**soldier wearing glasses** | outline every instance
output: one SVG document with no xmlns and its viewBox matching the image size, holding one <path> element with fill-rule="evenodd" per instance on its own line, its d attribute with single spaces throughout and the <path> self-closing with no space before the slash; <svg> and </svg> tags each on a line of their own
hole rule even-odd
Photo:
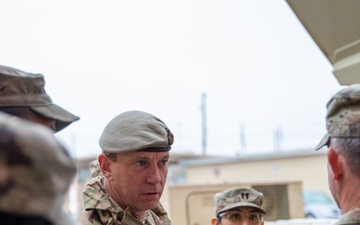
<svg viewBox="0 0 360 225">
<path fill-rule="evenodd" d="M 240 224 L 257 225 L 264 225 L 264 217 L 267 213 L 262 207 L 263 198 L 263 194 L 253 189 L 248 188 L 235 187 L 218 193 L 215 196 L 216 217 L 213 217 L 211 221 L 212 225 L 236 225 Z"/>
</svg>

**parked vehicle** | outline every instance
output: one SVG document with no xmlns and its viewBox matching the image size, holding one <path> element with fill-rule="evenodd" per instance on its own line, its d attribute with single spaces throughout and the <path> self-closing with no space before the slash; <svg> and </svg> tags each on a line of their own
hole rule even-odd
<svg viewBox="0 0 360 225">
<path fill-rule="evenodd" d="M 340 218 L 341 214 L 340 210 L 336 204 L 333 199 L 326 194 L 322 192 L 316 191 L 304 191 L 303 194 L 304 206 L 305 218 Z"/>
</svg>

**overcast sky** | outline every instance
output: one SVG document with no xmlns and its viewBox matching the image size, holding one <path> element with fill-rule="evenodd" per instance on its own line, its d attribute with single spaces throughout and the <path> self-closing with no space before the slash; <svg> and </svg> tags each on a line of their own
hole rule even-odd
<svg viewBox="0 0 360 225">
<path fill-rule="evenodd" d="M 278 126 L 282 131 L 282 141 L 280 146 L 285 150 L 314 147 L 320 140 L 325 131 L 324 119 L 326 101 L 341 87 L 333 75 L 331 65 L 305 30 L 285 1 L 252 0 L 183 0 L 179 1 L 159 0 L 144 1 L 136 0 L 123 1 L 67 0 L 58 1 L 40 0 L 5 0 L 0 2 L 0 63 L 30 72 L 45 74 L 46 90 L 55 103 L 80 116 L 81 120 L 56 135 L 79 157 L 94 156 L 100 152 L 98 141 L 103 129 L 112 118 L 122 112 L 133 109 L 146 111 L 160 117 L 175 134 L 174 152 L 202 153 L 201 146 L 202 119 L 201 115 L 201 94 L 206 92 L 207 138 L 207 153 L 215 155 L 234 155 L 241 151 L 249 154 L 274 150 L 273 133 Z M 242 147 L 240 143 L 241 125 L 244 129 L 246 145 Z"/>
</svg>

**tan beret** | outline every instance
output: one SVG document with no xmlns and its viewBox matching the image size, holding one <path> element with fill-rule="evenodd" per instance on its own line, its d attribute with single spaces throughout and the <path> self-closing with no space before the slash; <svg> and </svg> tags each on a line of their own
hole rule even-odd
<svg viewBox="0 0 360 225">
<path fill-rule="evenodd" d="M 140 111 L 133 110 L 122 113 L 111 120 L 104 129 L 99 141 L 99 144 L 103 152 L 114 153 L 133 151 L 148 151 L 152 152 L 169 151 L 174 141 L 174 135 L 162 120 L 151 114 Z"/>
</svg>

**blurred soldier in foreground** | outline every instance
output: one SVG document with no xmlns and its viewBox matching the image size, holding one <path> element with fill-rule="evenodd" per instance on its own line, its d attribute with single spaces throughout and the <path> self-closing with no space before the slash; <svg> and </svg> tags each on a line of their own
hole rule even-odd
<svg viewBox="0 0 360 225">
<path fill-rule="evenodd" d="M 213 217 L 211 221 L 212 225 L 237 225 L 241 224 L 258 225 L 264 225 L 264 217 L 267 213 L 262 207 L 263 198 L 263 194 L 253 189 L 248 188 L 234 187 L 218 193 L 215 196 L 215 211 L 216 217 Z"/>
<path fill-rule="evenodd" d="M 170 225 L 171 223 L 166 212 L 159 201 L 165 185 L 168 168 L 169 152 L 174 141 L 174 137 L 172 133 L 167 127 L 165 123 L 158 118 L 148 113 L 140 111 L 127 111 L 117 116 L 111 120 L 105 128 L 100 138 L 99 143 L 103 153 L 98 156 L 101 171 L 103 175 L 92 179 L 88 184 L 83 194 L 84 205 L 85 209 L 79 216 L 78 220 L 84 225 L 108 225 L 112 224 L 131 225 Z"/>
<path fill-rule="evenodd" d="M 359 189 L 360 185 L 360 84 L 354 84 L 341 90 L 332 97 L 327 103 L 326 126 L 327 132 L 319 144 L 317 145 L 316 150 L 317 150 L 327 145 L 328 173 L 328 180 L 330 189 L 333 196 L 342 213 L 342 218 L 335 224 L 360 224 L 360 193 Z"/>
<path fill-rule="evenodd" d="M 74 220 L 62 208 L 67 191 L 76 173 L 76 163 L 69 155 L 67 151 L 55 138 L 52 131 L 46 127 L 0 112 L 0 202 L 0 218 L 1 224 L 8 225 L 72 225 L 76 224 Z"/>
<path fill-rule="evenodd" d="M 76 116 L 52 102 L 51 98 L 47 95 L 44 88 L 45 84 L 44 78 L 42 74 L 37 74 L 29 73 L 10 67 L 0 65 L 0 111 L 1 111 L 47 126 L 56 132 L 61 130 L 69 125 L 73 122 L 79 120 L 79 116 Z"/>
</svg>

